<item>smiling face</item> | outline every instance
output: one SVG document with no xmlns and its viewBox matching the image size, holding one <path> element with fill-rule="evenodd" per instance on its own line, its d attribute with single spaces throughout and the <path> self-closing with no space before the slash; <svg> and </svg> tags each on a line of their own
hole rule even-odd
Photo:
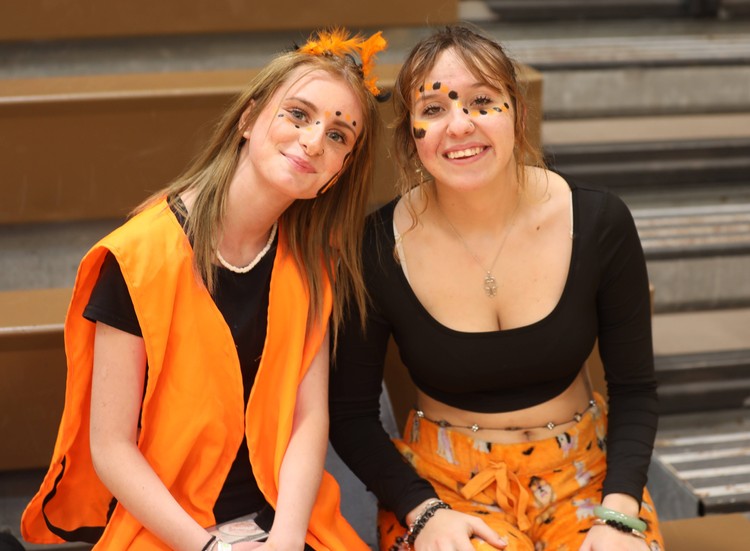
<svg viewBox="0 0 750 551">
<path fill-rule="evenodd" d="M 292 72 L 286 82 L 273 95 L 252 125 L 244 131 L 246 158 L 259 181 L 268 183 L 291 200 L 313 198 L 320 191 L 325 191 L 335 180 L 352 151 L 362 128 L 362 108 L 355 94 L 345 81 L 323 70 L 312 70 L 303 66 Z"/>
<path fill-rule="evenodd" d="M 467 69 L 463 61 L 450 49 L 442 52 L 418 89 L 414 91 L 411 113 L 412 131 L 420 161 L 435 179 L 437 183 L 469 189 L 492 183 L 503 177 L 514 177 L 516 164 L 513 153 L 515 144 L 514 119 L 510 100 L 504 92 L 479 79 Z"/>
</svg>

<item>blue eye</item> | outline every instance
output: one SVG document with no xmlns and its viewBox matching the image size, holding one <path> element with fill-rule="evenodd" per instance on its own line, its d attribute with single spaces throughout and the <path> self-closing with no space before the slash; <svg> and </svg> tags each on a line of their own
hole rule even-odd
<svg viewBox="0 0 750 551">
<path fill-rule="evenodd" d="M 307 120 L 307 114 L 304 110 L 297 108 L 289 108 L 287 111 L 293 119 L 303 122 Z"/>
<path fill-rule="evenodd" d="M 332 130 L 328 132 L 328 137 L 337 143 L 346 144 L 346 139 L 345 135 L 335 130 Z"/>
</svg>

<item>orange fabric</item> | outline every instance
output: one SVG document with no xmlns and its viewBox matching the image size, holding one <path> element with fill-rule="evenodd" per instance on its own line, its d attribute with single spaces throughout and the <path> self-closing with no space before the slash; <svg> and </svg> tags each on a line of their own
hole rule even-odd
<svg viewBox="0 0 750 551">
<path fill-rule="evenodd" d="M 575 426 L 558 436 L 542 440 L 510 445 L 491 444 L 420 419 L 413 412 L 408 420 L 403 440 L 396 440 L 397 448 L 419 473 L 433 485 L 440 498 L 459 511 L 478 516 L 509 542 L 506 551 L 577 551 L 594 521 L 593 508 L 601 502 L 602 485 L 606 472 L 606 453 L 605 449 L 606 417 L 603 400 L 597 395 L 597 406 L 589 409 Z M 398 538 L 404 538 L 405 531 L 391 511 L 380 510 L 379 515 L 380 550 L 400 551 L 406 548 Z M 647 537 L 650 549 L 655 551 L 664 549 L 653 502 L 645 490 L 640 517 L 648 523 Z M 491 551 L 493 547 L 477 539 L 472 541 L 476 550 Z"/>
<path fill-rule="evenodd" d="M 202 526 L 214 525 L 213 507 L 243 437 L 243 416 L 253 468 L 266 499 L 274 506 L 277 500 L 279 469 L 290 438 L 297 388 L 324 336 L 325 324 L 308 330 L 306 322 L 309 300 L 302 280 L 280 237 L 270 285 L 268 330 L 263 357 L 246 412 L 243 403 L 240 365 L 229 328 L 194 270 L 192 251 L 184 232 L 164 200 L 127 222 L 92 248 L 81 262 L 65 326 L 65 343 L 68 366 L 65 407 L 49 471 L 39 491 L 23 513 L 22 537 L 33 543 L 63 543 L 47 526 L 44 513 L 52 525 L 70 532 L 83 527 L 105 527 L 96 547 L 108 550 L 168 549 L 118 504 L 107 523 L 107 512 L 112 496 L 94 474 L 89 451 L 89 411 L 95 325 L 81 317 L 108 249 L 116 256 L 129 289 L 143 333 L 149 367 L 148 382 L 143 401 L 139 448 L 180 505 Z M 340 513 L 338 485 L 329 474 L 323 479 L 306 540 L 317 550 L 368 550 Z M 330 288 L 325 296 L 325 316 L 331 312 Z"/>
</svg>

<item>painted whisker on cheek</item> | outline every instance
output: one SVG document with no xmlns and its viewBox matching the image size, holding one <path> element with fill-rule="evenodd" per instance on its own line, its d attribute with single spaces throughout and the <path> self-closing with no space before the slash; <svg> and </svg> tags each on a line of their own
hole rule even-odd
<svg viewBox="0 0 750 551">
<path fill-rule="evenodd" d="M 420 121 L 413 123 L 413 134 L 415 139 L 423 139 L 426 135 L 426 131 L 428 127 L 428 123 Z"/>
</svg>

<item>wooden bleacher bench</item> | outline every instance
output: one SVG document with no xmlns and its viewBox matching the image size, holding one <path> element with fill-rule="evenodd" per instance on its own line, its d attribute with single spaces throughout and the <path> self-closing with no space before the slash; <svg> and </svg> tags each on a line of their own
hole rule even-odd
<svg viewBox="0 0 750 551">
<path fill-rule="evenodd" d="M 63 406 L 66 372 L 63 338 L 63 322 L 71 294 L 71 289 L 8 290 L 0 293 L 0 440 L 3 450 L 0 454 L 0 471 L 39 468 L 48 465 L 51 455 Z"/>
<path fill-rule="evenodd" d="M 0 20 L 0 40 L 31 40 L 78 39 L 96 37 L 122 37 L 189 34 L 227 33 L 275 31 L 286 29 L 314 29 L 335 24 L 355 28 L 364 28 L 408 25 L 443 24 L 458 21 L 458 0 L 381 0 L 377 2 L 352 2 L 348 0 L 327 0 L 324 4 L 305 0 L 285 0 L 246 2 L 227 0 L 131 0 L 125 3 L 94 0 L 25 0 L 6 7 Z"/>
<path fill-rule="evenodd" d="M 211 131 L 212 125 L 230 101 L 258 71 L 252 70 L 76 76 L 5 80 L 0 88 L 0 165 L 4 167 L 0 190 L 0 224 L 10 224 L 121 218 L 151 193 L 159 189 L 185 169 Z M 376 163 L 376 180 L 371 202 L 375 207 L 394 195 L 395 170 L 387 149 L 389 130 L 384 129 Z M 526 83 L 535 117 L 528 125 L 531 140 L 540 140 L 541 75 L 529 67 L 521 67 L 521 79 Z M 378 73 L 385 89 L 393 85 L 398 65 L 379 65 Z M 392 106 L 389 102 L 381 105 L 383 120 L 393 120 Z M 38 151 L 45 151 L 45 162 L 39 162 Z"/>
</svg>

